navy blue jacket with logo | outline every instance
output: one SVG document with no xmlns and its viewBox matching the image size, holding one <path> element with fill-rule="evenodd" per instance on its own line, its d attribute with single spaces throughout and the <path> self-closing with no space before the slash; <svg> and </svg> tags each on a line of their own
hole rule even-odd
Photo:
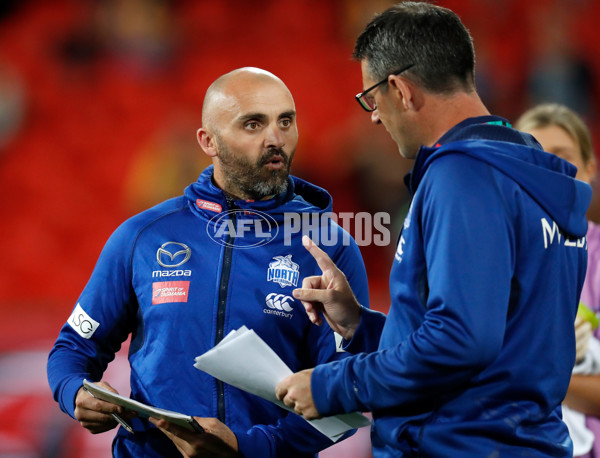
<svg viewBox="0 0 600 458">
<path fill-rule="evenodd" d="M 253 202 L 240 201 L 228 202 L 222 191 L 212 184 L 212 165 L 179 197 L 166 201 L 124 222 L 108 240 L 70 318 L 63 328 L 49 356 L 48 377 L 55 398 L 64 412 L 74 416 L 74 400 L 84 378 L 94 381 L 101 380 L 103 372 L 130 333 L 132 338 L 129 350 L 131 397 L 147 404 L 195 416 L 220 418 L 236 434 L 241 454 L 249 457 L 310 456 L 333 443 L 301 418 L 257 397 L 220 382 L 193 366 L 194 358 L 210 349 L 230 331 L 245 325 L 256 332 L 294 372 L 348 355 L 336 350 L 335 336 L 328 325 L 316 326 L 310 323 L 302 305 L 292 298 L 292 289 L 301 286 L 304 277 L 322 274 L 315 261 L 302 245 L 298 220 L 290 220 L 287 232 L 284 227 L 284 214 L 305 215 L 308 224 L 319 226 L 317 218 L 331 211 L 331 198 L 326 191 L 295 177 L 290 177 L 288 191 L 269 200 Z M 326 219 L 325 229 L 311 235 L 345 272 L 361 304 L 368 306 L 368 287 L 364 264 L 355 241 L 337 224 Z M 171 441 L 147 421 L 133 419 L 134 435 L 119 427 L 113 447 L 115 456 L 180 456 Z"/>
<path fill-rule="evenodd" d="M 574 321 L 587 264 L 586 213 L 591 197 L 590 185 L 574 179 L 576 168 L 559 158 L 543 151 L 533 137 L 510 128 L 504 120 L 491 116 L 467 119 L 450 130 L 435 147 L 420 149 L 407 182 L 413 198 L 403 229 L 390 276 L 391 308 L 384 326 L 378 352 L 359 355 L 316 368 L 311 379 L 317 410 L 324 415 L 354 410 L 373 411 L 372 443 L 375 456 L 487 457 L 520 456 L 572 456 L 572 446 L 566 425 L 562 422 L 560 405 L 566 393 L 575 359 Z"/>
</svg>

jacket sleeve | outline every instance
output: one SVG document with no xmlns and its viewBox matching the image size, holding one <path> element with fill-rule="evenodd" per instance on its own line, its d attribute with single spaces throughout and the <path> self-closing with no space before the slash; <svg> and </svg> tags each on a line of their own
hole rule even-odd
<svg viewBox="0 0 600 458">
<path fill-rule="evenodd" d="M 74 403 L 77 392 L 81 388 L 84 377 L 92 381 L 99 381 L 107 366 L 126 338 L 131 328 L 131 323 L 135 316 L 135 299 L 132 293 L 131 282 L 131 231 L 126 228 L 125 222 L 108 240 L 99 258 L 91 276 L 66 324 L 62 328 L 49 356 L 47 367 L 48 380 L 55 399 L 64 412 L 74 417 Z"/>
<path fill-rule="evenodd" d="M 380 312 L 367 308 L 363 306 L 359 325 L 356 330 L 354 335 L 350 341 L 343 340 L 343 349 L 347 352 L 353 354 L 364 352 L 372 352 L 377 351 L 382 330 L 386 320 L 386 315 Z"/>
<path fill-rule="evenodd" d="M 420 236 L 413 230 L 410 235 L 420 238 L 425 256 L 428 291 L 424 320 L 420 326 L 399 344 L 370 354 L 365 354 L 316 368 L 311 379 L 316 407 L 322 415 L 351 411 L 409 407 L 447 395 L 496 359 L 503 341 L 510 298 L 512 276 L 514 271 L 515 243 L 508 207 L 489 168 L 462 157 L 442 167 L 431 166 L 418 191 L 422 206 L 413 213 L 413 224 L 419 224 Z M 400 332 L 386 327 L 386 333 Z"/>
</svg>

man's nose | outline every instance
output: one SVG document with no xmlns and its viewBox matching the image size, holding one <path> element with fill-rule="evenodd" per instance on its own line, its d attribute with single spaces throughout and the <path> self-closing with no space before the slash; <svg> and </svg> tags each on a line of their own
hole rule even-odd
<svg viewBox="0 0 600 458">
<path fill-rule="evenodd" d="M 284 146 L 285 142 L 284 135 L 280 128 L 276 125 L 272 125 L 267 128 L 265 134 L 265 147 L 269 148 L 270 147 L 275 147 L 280 148 Z"/>
</svg>

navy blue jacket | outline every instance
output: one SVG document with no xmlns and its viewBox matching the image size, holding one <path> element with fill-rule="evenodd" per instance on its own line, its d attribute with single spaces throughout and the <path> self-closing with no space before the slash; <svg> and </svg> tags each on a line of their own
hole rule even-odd
<svg viewBox="0 0 600 458">
<path fill-rule="evenodd" d="M 318 233 L 310 234 L 345 271 L 360 302 L 368 307 L 368 289 L 365 269 L 358 247 L 343 229 L 326 218 L 321 229 L 318 218 L 331 212 L 331 198 L 326 191 L 297 178 L 290 177 L 288 191 L 269 200 L 253 202 L 242 201 L 228 202 L 223 192 L 212 183 L 212 166 L 180 195 L 125 221 L 111 236 L 101 254 L 92 275 L 67 323 L 62 329 L 48 360 L 48 377 L 55 398 L 66 413 L 74 416 L 74 398 L 84 379 L 99 381 L 107 365 L 130 333 L 131 398 L 162 408 L 200 417 L 217 417 L 231 428 L 237 437 L 241 455 L 251 457 L 310 456 L 333 443 L 297 415 L 289 413 L 271 403 L 220 382 L 193 367 L 194 358 L 210 349 L 230 331 L 245 325 L 256 332 L 294 372 L 346 356 L 336 345 L 334 334 L 327 324 L 318 327 L 311 324 L 300 302 L 292 298 L 292 289 L 301 286 L 303 277 L 322 274 L 313 258 L 302 246 L 298 221 L 286 220 L 286 215 L 304 215 L 315 220 Z M 116 456 L 179 456 L 171 441 L 147 421 L 133 419 L 134 436 L 120 428 L 113 447 Z"/>
<path fill-rule="evenodd" d="M 407 181 L 413 199 L 404 224 L 390 276 L 391 308 L 383 329 L 379 351 L 320 366 L 313 373 L 312 384 L 317 410 L 324 415 L 354 410 L 373 411 L 372 442 L 375 456 L 570 456 L 572 447 L 566 426 L 561 419 L 560 405 L 566 393 L 575 357 L 574 320 L 587 265 L 586 214 L 592 193 L 588 185 L 575 179 L 575 167 L 553 155 L 543 152 L 533 137 L 514 130 L 498 117 L 482 117 L 464 120 L 441 138 L 434 148 L 422 147 Z"/>
</svg>

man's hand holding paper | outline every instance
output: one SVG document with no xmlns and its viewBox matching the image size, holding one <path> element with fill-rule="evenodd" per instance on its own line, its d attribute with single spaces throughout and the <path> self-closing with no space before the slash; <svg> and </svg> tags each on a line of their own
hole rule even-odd
<svg viewBox="0 0 600 458">
<path fill-rule="evenodd" d="M 311 378 L 313 369 L 307 369 L 289 376 L 282 380 L 276 387 L 276 397 L 288 407 L 292 409 L 298 414 L 302 416 L 307 420 L 311 420 L 321 418 L 314 403 L 311 388 Z"/>
<path fill-rule="evenodd" d="M 236 436 L 227 426 L 215 418 L 208 418 L 194 417 L 194 420 L 203 428 L 204 432 L 191 431 L 188 429 L 165 420 L 150 417 L 149 421 L 159 428 L 175 445 L 183 457 L 210 457 L 229 458 L 238 456 L 238 445 Z"/>
<path fill-rule="evenodd" d="M 83 386 L 77 393 L 75 404 L 75 416 L 81 425 L 92 433 L 96 434 L 108 431 L 119 425 L 113 416 L 114 414 L 128 418 L 135 416 L 133 412 L 127 412 L 120 406 L 115 404 L 98 398 L 89 393 Z M 116 390 L 107 382 L 98 382 L 97 385 L 113 393 L 118 394 Z"/>
</svg>

